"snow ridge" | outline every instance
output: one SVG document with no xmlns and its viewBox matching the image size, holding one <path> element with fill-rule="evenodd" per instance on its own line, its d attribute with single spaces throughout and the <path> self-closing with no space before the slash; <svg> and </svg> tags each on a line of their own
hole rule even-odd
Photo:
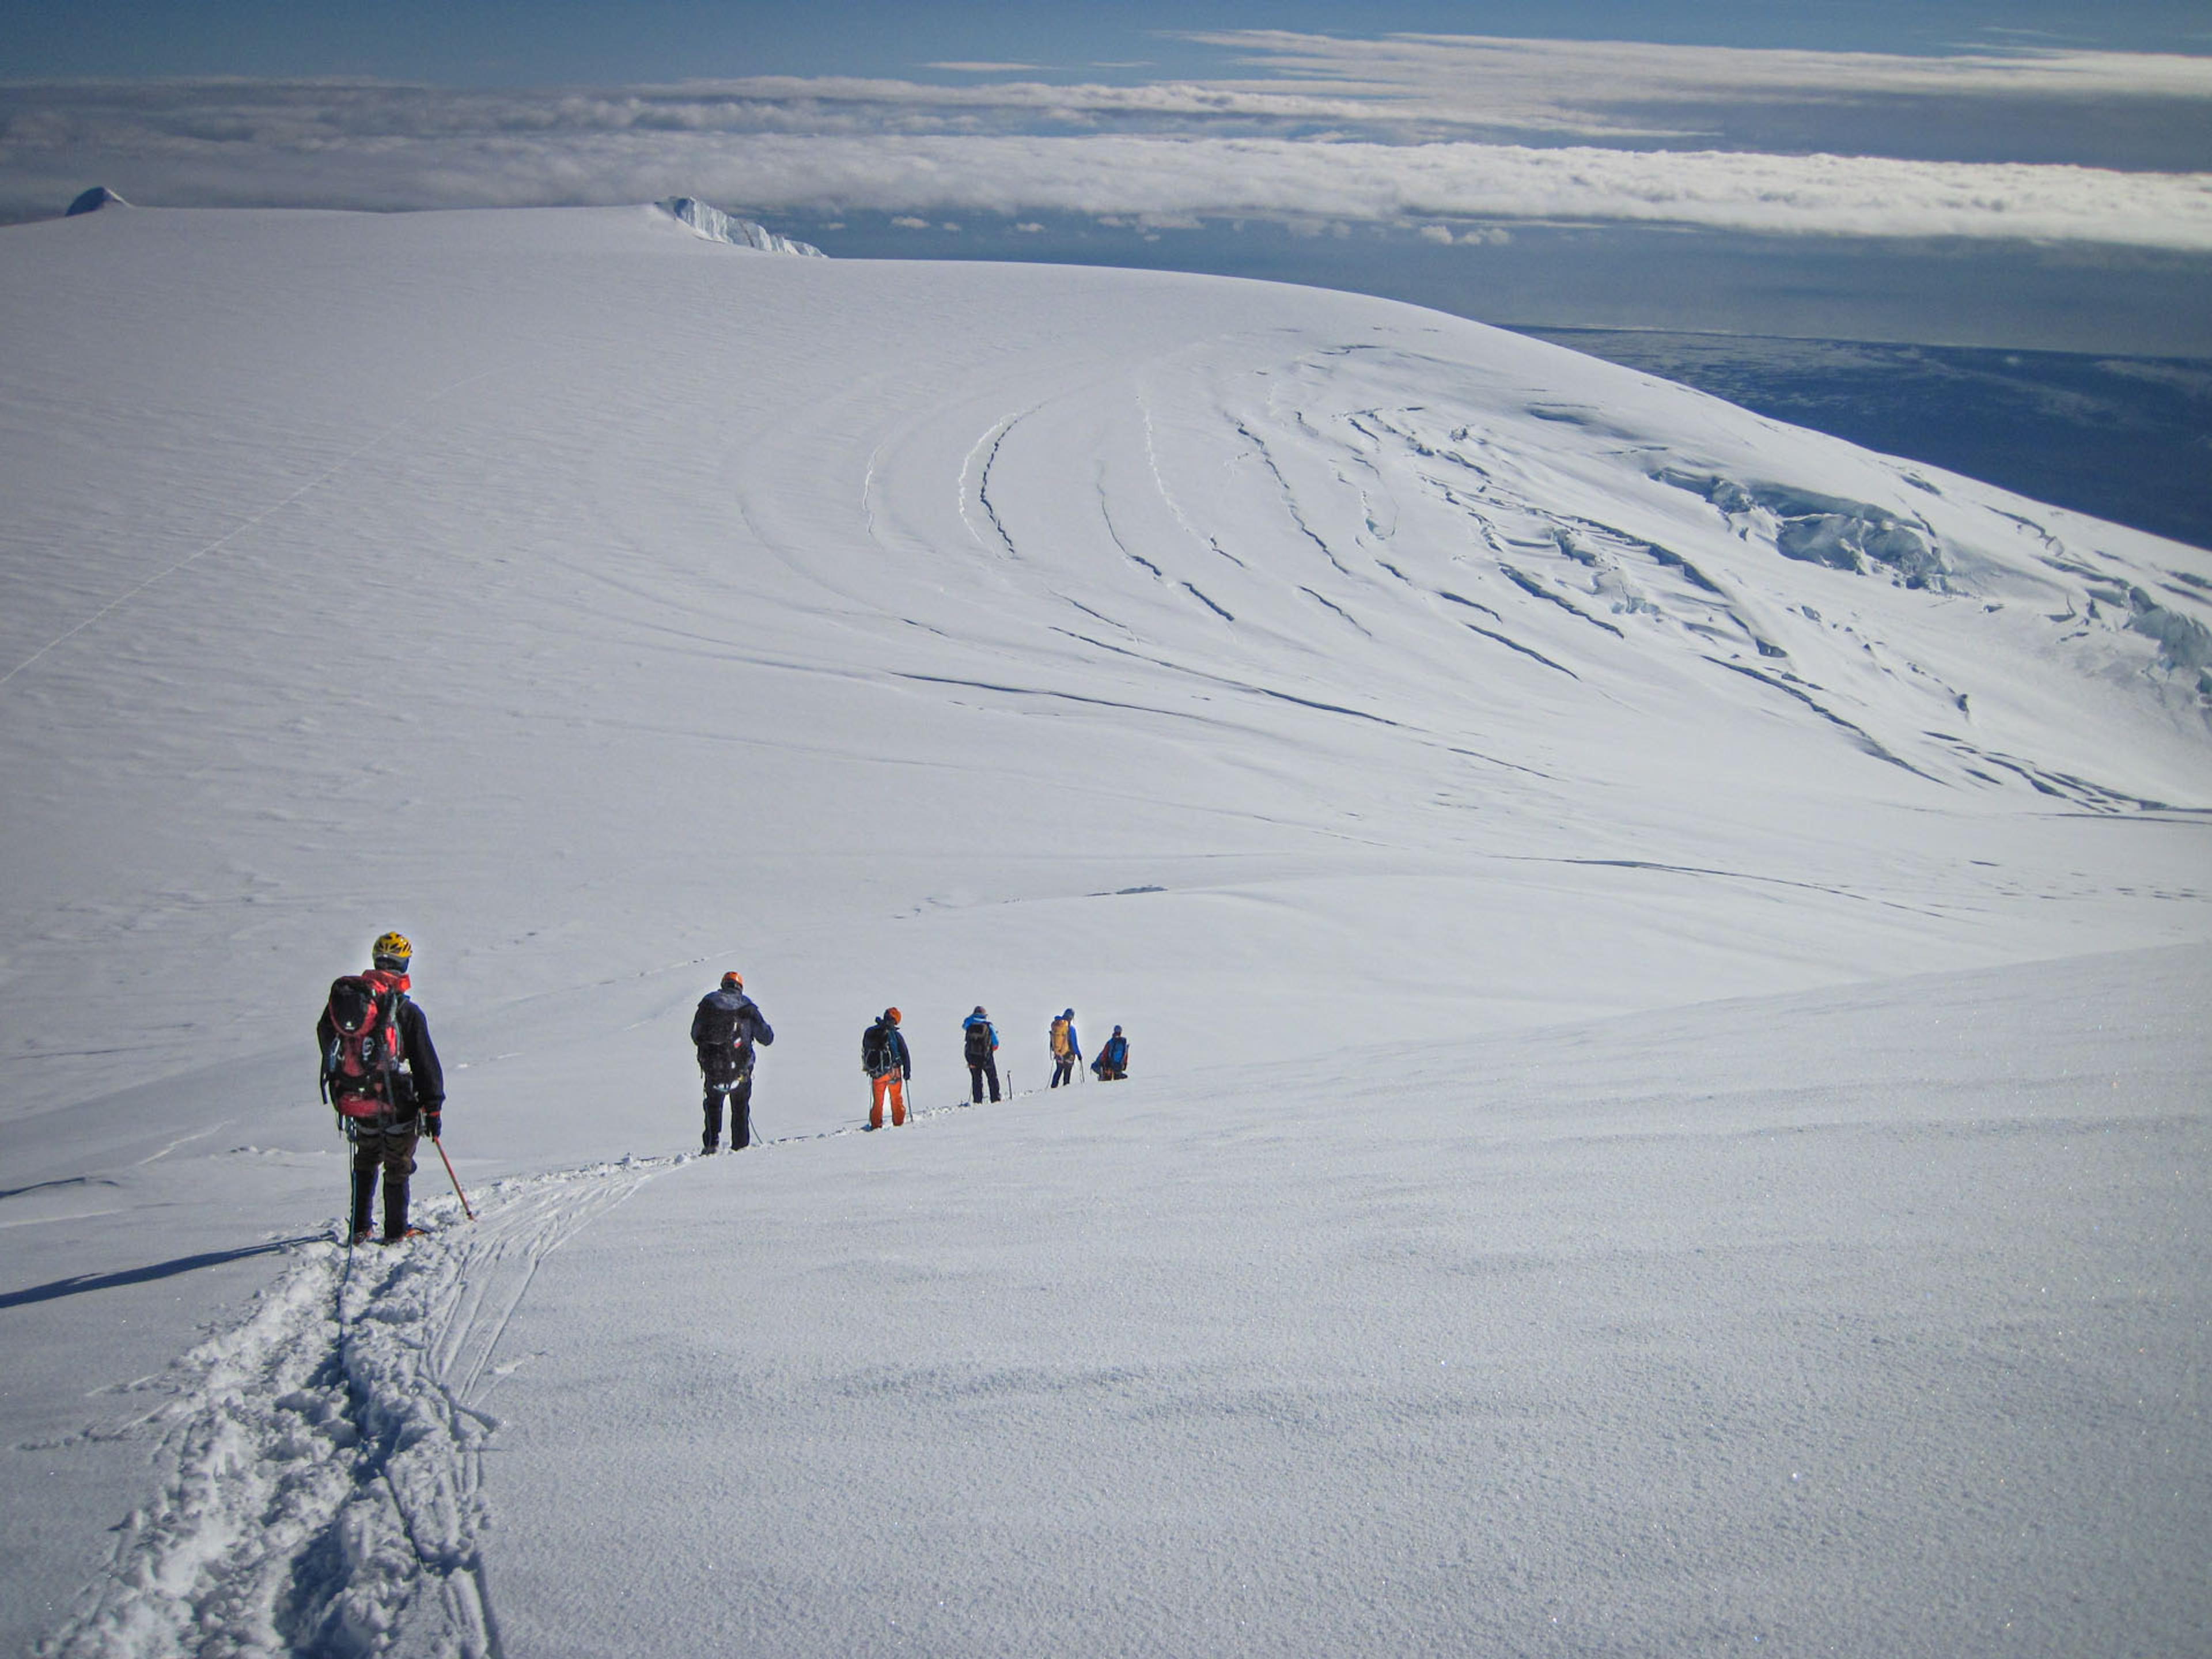
<svg viewBox="0 0 2212 1659">
<path fill-rule="evenodd" d="M 75 198 L 64 212 L 64 217 L 77 216 L 97 211 L 112 205 L 127 207 L 133 205 L 106 185 L 94 185 Z"/>
<path fill-rule="evenodd" d="M 703 239 L 768 252 L 815 258 L 825 258 L 819 247 L 773 233 L 757 222 L 736 218 L 713 206 L 688 197 L 674 197 L 660 201 L 655 205 L 695 231 Z"/>
<path fill-rule="evenodd" d="M 111 1568 L 65 1626 L 36 1650 L 41 1659 L 154 1659 L 155 1655 L 364 1655 L 392 1648 L 495 1659 L 502 1652 L 479 1545 L 486 1520 L 480 1455 L 499 1423 L 482 1402 L 520 1360 L 494 1363 L 501 1336 L 543 1257 L 587 1222 L 678 1160 L 633 1159 L 500 1183 L 483 1195 L 478 1224 L 468 1226 L 451 1198 L 420 1206 L 435 1231 L 398 1249 L 310 1243 L 240 1325 L 204 1341 L 161 1384 L 176 1397 L 141 1421 L 162 1431 L 161 1495 L 124 1522 Z"/>
</svg>

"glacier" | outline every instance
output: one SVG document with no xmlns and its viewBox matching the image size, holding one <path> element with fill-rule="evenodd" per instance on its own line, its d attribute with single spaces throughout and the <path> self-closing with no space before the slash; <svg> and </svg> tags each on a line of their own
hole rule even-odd
<svg viewBox="0 0 2212 1659">
<path fill-rule="evenodd" d="M 657 204 L 669 216 L 690 228 L 705 240 L 762 252 L 816 258 L 824 257 L 818 247 L 774 233 L 757 222 L 734 217 L 723 210 L 690 197 L 673 197 Z"/>
<path fill-rule="evenodd" d="M 660 206 L 392 215 L 134 209 L 0 231 L 0 920 L 4 1639 L 47 1653 L 1218 1652 L 2190 1651 L 2212 1620 L 2194 1545 L 2212 1519 L 2202 1401 L 2212 807 L 2212 555 L 1766 420 L 1672 384 L 1414 307 L 1262 283 L 1090 269 L 729 257 L 747 233 Z M 386 927 L 405 930 L 453 1088 L 446 1143 L 483 1218 L 417 1175 L 434 1236 L 389 1254 L 336 1245 L 344 1150 L 313 1094 L 307 1036 L 324 988 Z M 698 1158 L 690 1007 L 731 966 L 776 1024 L 756 1091 L 759 1150 Z M 915 1123 L 864 1135 L 859 1029 L 896 1001 L 917 1052 Z M 1128 1028 L 1131 1081 L 1042 1091 L 1043 1023 L 1072 1002 L 1086 1037 Z M 1006 1035 L 1012 1098 L 970 1109 L 957 1031 L 978 1001 Z"/>
</svg>

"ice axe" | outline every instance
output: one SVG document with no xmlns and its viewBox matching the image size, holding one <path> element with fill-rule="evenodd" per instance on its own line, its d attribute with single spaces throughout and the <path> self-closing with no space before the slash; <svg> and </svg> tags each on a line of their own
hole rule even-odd
<svg viewBox="0 0 2212 1659">
<path fill-rule="evenodd" d="M 441 1142 L 437 1136 L 432 1135 L 433 1146 L 436 1148 L 467 1218 L 472 1222 L 477 1218 L 459 1182 L 449 1158 L 443 1150 Z"/>
</svg>

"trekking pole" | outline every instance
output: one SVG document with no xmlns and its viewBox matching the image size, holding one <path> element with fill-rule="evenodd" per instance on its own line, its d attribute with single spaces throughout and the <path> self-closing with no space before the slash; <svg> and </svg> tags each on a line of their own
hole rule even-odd
<svg viewBox="0 0 2212 1659">
<path fill-rule="evenodd" d="M 441 1142 L 437 1136 L 432 1136 L 434 1147 L 437 1149 L 467 1218 L 472 1222 L 477 1218 L 459 1182 L 448 1157 L 444 1152 Z"/>
</svg>

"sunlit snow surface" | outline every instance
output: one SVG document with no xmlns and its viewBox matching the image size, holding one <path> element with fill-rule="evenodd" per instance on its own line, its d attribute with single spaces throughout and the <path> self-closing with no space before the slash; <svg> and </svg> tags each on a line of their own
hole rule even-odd
<svg viewBox="0 0 2212 1659">
<path fill-rule="evenodd" d="M 2191 1651 L 2207 1637 L 2205 1112 L 2212 556 L 1764 421 L 1682 389 L 1429 312 L 1315 291 L 1133 272 L 805 260 L 719 244 L 647 210 L 415 216 L 115 212 L 0 233 L 0 1251 L 5 1638 L 71 1652 L 1225 1652 Z M 447 1144 L 484 1212 L 394 1257 L 328 1246 L 343 1177 L 306 1037 L 325 982 L 391 926 L 405 929 L 453 1085 Z M 769 1148 L 702 1164 L 685 1019 L 721 967 L 738 966 L 777 1027 L 757 1096 Z M 926 1115 L 907 1131 L 860 1134 L 859 1029 L 889 1001 L 905 1010 Z M 1133 1081 L 1040 1093 L 1042 1024 L 1072 1002 L 1090 1043 L 1129 1027 Z M 957 1022 L 977 1001 L 999 1018 L 1018 1097 L 966 1111 Z"/>
</svg>

